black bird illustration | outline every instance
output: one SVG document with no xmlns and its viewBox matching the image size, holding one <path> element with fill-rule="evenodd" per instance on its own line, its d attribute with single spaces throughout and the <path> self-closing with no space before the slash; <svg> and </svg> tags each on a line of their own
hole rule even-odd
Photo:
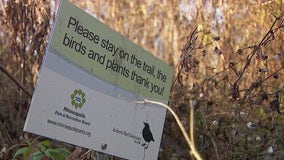
<svg viewBox="0 0 284 160">
<path fill-rule="evenodd" d="M 149 124 L 145 122 L 143 122 L 145 126 L 144 127 L 142 131 L 142 135 L 144 140 L 145 140 L 145 143 L 141 145 L 144 146 L 145 149 L 147 149 L 150 142 L 153 141 L 154 143 L 154 139 L 151 131 L 150 128 Z"/>
</svg>

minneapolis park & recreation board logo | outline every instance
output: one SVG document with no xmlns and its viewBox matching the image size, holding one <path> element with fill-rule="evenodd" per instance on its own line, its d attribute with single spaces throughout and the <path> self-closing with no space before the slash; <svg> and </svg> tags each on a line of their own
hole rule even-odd
<svg viewBox="0 0 284 160">
<path fill-rule="evenodd" d="M 71 95 L 71 105 L 77 109 L 77 108 L 81 109 L 79 108 L 83 108 L 82 107 L 86 101 L 85 97 L 85 93 L 80 89 L 75 89 Z"/>
</svg>

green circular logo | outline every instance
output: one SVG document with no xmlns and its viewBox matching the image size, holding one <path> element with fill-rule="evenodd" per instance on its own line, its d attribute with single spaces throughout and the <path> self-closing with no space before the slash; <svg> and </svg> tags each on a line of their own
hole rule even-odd
<svg viewBox="0 0 284 160">
<path fill-rule="evenodd" d="M 71 105 L 76 108 L 82 108 L 82 107 L 86 101 L 85 97 L 85 93 L 80 89 L 75 89 L 71 95 Z"/>
</svg>

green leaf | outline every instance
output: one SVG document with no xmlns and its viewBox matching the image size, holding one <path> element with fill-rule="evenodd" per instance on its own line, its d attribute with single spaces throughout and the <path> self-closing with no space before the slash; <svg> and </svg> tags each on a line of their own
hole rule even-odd
<svg viewBox="0 0 284 160">
<path fill-rule="evenodd" d="M 68 157 L 66 155 L 58 153 L 53 153 L 55 152 L 51 153 L 51 158 L 54 160 L 64 160 Z"/>
<path fill-rule="evenodd" d="M 23 157 L 25 157 L 32 151 L 32 147 L 28 147 L 23 153 Z"/>
<path fill-rule="evenodd" d="M 49 148 L 51 149 L 47 149 L 47 150 L 51 156 L 52 159 L 59 160 L 65 160 L 70 154 L 70 152 L 66 149 L 62 148 L 54 149 Z"/>
<path fill-rule="evenodd" d="M 51 142 L 49 140 L 45 140 L 39 143 L 40 144 L 41 144 L 45 146 L 46 148 L 50 148 L 51 146 Z"/>
<path fill-rule="evenodd" d="M 19 149 L 18 149 L 13 156 L 13 159 L 20 155 L 26 156 L 31 150 L 33 148 L 29 147 L 24 147 Z"/>
<path fill-rule="evenodd" d="M 31 146 L 41 137 L 37 137 L 31 142 L 29 141 L 25 142 L 30 146 Z"/>
<path fill-rule="evenodd" d="M 43 156 L 42 152 L 38 151 L 37 151 L 33 153 L 31 157 L 31 160 L 42 160 Z"/>
<path fill-rule="evenodd" d="M 46 148 L 43 144 L 39 143 L 38 142 L 37 147 L 38 147 L 40 151 L 44 152 L 46 149 Z"/>
<path fill-rule="evenodd" d="M 26 144 L 16 144 L 12 146 L 8 149 L 11 150 L 19 146 L 26 146 Z"/>
<path fill-rule="evenodd" d="M 259 118 L 263 118 L 265 114 L 264 109 L 262 108 L 258 108 L 256 109 L 257 111 L 257 115 Z"/>
<path fill-rule="evenodd" d="M 53 160 L 51 153 L 50 155 L 49 149 L 48 149 L 44 151 L 44 155 L 49 158 L 52 158 Z"/>
<path fill-rule="evenodd" d="M 31 147 L 33 145 L 34 141 L 33 142 L 27 141 L 26 144 Z"/>
<path fill-rule="evenodd" d="M 51 153 L 57 153 L 70 154 L 70 153 L 67 149 L 61 148 L 54 149 L 50 148 L 51 149 L 46 149 Z"/>
<path fill-rule="evenodd" d="M 56 150 L 66 154 L 68 155 L 72 153 L 68 150 L 64 148 L 57 148 Z"/>
</svg>

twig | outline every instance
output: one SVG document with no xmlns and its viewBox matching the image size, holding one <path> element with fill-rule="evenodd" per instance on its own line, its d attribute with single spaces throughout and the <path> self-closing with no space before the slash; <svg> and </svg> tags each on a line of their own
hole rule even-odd
<svg viewBox="0 0 284 160">
<path fill-rule="evenodd" d="M 263 38 L 258 45 L 253 47 L 254 48 L 251 54 L 249 55 L 248 56 L 247 61 L 240 74 L 237 79 L 234 83 L 234 85 L 238 85 L 237 84 L 242 77 L 245 71 L 248 67 L 253 57 L 256 53 L 258 51 L 258 47 L 261 47 L 265 41 L 266 42 L 268 39 L 266 38 L 270 35 L 273 28 L 276 23 L 279 19 L 277 17 L 271 26 L 269 30 Z"/>
<path fill-rule="evenodd" d="M 181 85 L 180 77 L 181 78 L 182 71 L 183 65 L 184 65 L 186 56 L 189 56 L 186 54 L 188 54 L 190 49 L 193 49 L 194 45 L 193 47 L 193 41 L 197 40 L 196 39 L 195 36 L 197 31 L 197 27 L 195 27 L 193 31 L 192 31 L 190 35 L 187 39 L 187 41 L 185 45 L 182 50 L 182 54 L 180 56 L 180 61 L 177 66 L 178 70 L 177 71 L 177 75 L 174 79 L 172 83 L 170 92 L 173 93 L 171 92 L 174 86 L 177 80 Z"/>
<path fill-rule="evenodd" d="M 197 160 L 202 160 L 202 159 L 195 147 L 195 146 L 191 140 L 190 139 L 187 133 L 180 120 L 176 114 L 169 106 L 162 103 L 156 101 L 152 101 L 150 100 L 144 99 L 144 101 L 137 101 L 136 103 L 144 104 L 145 103 L 155 104 L 163 107 L 169 110 L 170 112 L 174 117 L 178 125 L 181 130 L 181 131 L 187 142 L 191 150 L 191 152 Z"/>
<path fill-rule="evenodd" d="M 82 160 L 89 154 L 91 154 L 92 149 L 91 151 L 90 149 L 86 152 L 81 156 L 80 155 L 80 160 Z"/>
<path fill-rule="evenodd" d="M 216 153 L 217 160 L 220 160 L 217 148 L 216 144 L 213 138 L 210 136 L 210 138 L 214 147 L 215 155 Z"/>
<path fill-rule="evenodd" d="M 195 149 L 194 135 L 194 110 L 192 100 L 190 100 L 190 138 L 192 142 L 192 143 L 194 146 L 193 146 Z"/>
<path fill-rule="evenodd" d="M 261 81 L 260 83 L 262 83 L 270 78 L 275 74 L 279 72 L 280 70 L 284 69 L 284 66 L 282 66 L 270 75 Z"/>
<path fill-rule="evenodd" d="M 5 67 L 0 64 L 0 70 L 4 73 L 15 83 L 16 83 L 17 86 L 21 88 L 19 89 L 22 89 L 31 99 L 32 97 L 32 93 L 31 93 L 17 80 L 12 76 L 14 75 L 12 75 L 4 68 Z"/>
<path fill-rule="evenodd" d="M 260 87 L 261 84 L 266 81 L 270 78 L 274 76 L 273 75 L 277 73 L 283 69 L 284 69 L 284 66 L 281 67 L 268 76 L 262 80 L 252 83 L 252 84 L 249 89 L 247 89 L 243 90 L 247 92 L 247 93 L 251 92 L 255 89 L 259 87 Z"/>
<path fill-rule="evenodd" d="M 68 160 L 77 160 L 82 151 L 82 148 L 80 147 L 76 147 L 72 153 L 65 159 Z M 79 159 L 81 160 L 81 158 Z"/>
</svg>

